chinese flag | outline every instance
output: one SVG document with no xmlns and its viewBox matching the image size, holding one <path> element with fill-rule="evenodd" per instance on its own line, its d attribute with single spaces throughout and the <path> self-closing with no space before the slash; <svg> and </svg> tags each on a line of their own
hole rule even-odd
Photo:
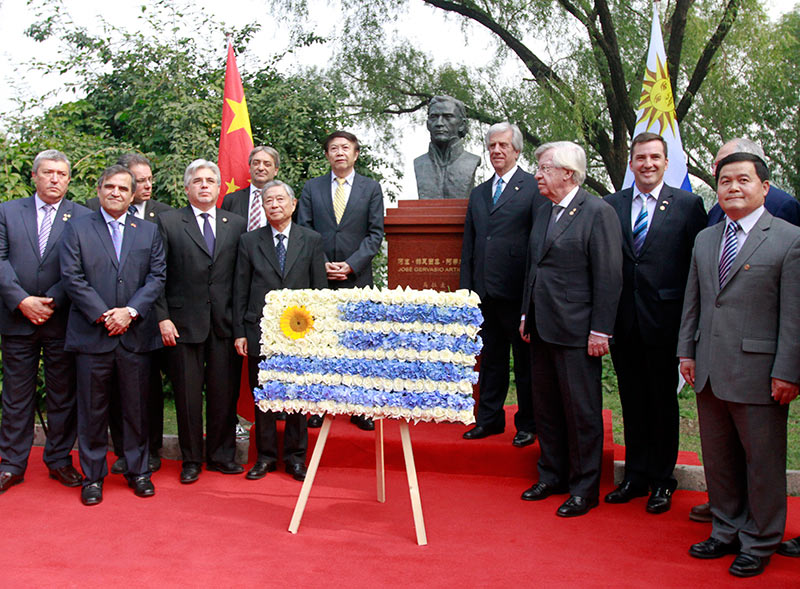
<svg viewBox="0 0 800 589">
<path fill-rule="evenodd" d="M 225 195 L 249 185 L 249 173 L 248 156 L 254 146 L 244 90 L 230 39 L 228 44 L 224 96 L 218 158 L 218 164 L 221 173 L 222 183 L 217 205 L 221 205 Z M 249 421 L 254 423 L 255 417 L 254 399 L 249 384 L 247 357 L 243 362 L 237 413 Z"/>
<path fill-rule="evenodd" d="M 248 111 L 241 78 L 237 66 L 232 44 L 229 39 L 228 47 L 221 129 L 219 145 L 218 164 L 223 179 L 217 205 L 220 206 L 225 195 L 249 185 L 249 173 L 248 156 L 254 146 Z"/>
</svg>

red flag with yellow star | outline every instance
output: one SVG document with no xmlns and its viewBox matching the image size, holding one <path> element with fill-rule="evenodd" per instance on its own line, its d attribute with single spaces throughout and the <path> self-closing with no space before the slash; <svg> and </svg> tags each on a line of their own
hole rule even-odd
<svg viewBox="0 0 800 589">
<path fill-rule="evenodd" d="M 249 173 L 248 156 L 254 146 L 248 111 L 242 83 L 238 69 L 232 44 L 229 39 L 228 47 L 221 129 L 219 145 L 218 162 L 222 179 L 222 184 L 217 204 L 220 206 L 225 195 L 249 185 Z"/>
</svg>

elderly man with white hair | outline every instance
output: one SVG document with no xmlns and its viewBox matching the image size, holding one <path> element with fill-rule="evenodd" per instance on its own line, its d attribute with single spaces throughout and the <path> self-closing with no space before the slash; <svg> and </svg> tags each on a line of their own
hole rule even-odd
<svg viewBox="0 0 800 589">
<path fill-rule="evenodd" d="M 505 432 L 504 404 L 509 384 L 509 350 L 513 350 L 518 409 L 514 419 L 516 430 L 513 446 L 522 447 L 535 443 L 536 431 L 531 397 L 529 356 L 528 351 L 518 332 L 518 310 L 521 306 L 526 249 L 534 212 L 546 201 L 539 193 L 534 176 L 521 169 L 517 164 L 523 142 L 522 134 L 517 125 L 502 121 L 491 126 L 486 134 L 485 143 L 494 172 L 491 178 L 471 191 L 466 217 L 461 259 L 460 286 L 474 291 L 480 296 L 484 322 L 480 331 L 484 346 L 481 357 L 477 425 L 463 434 L 464 439 L 471 440 Z"/>
<path fill-rule="evenodd" d="M 538 465 L 539 481 L 521 495 L 523 500 L 538 501 L 555 494 L 569 493 L 569 497 L 556 511 L 560 517 L 582 516 L 598 504 L 603 438 L 601 384 L 602 356 L 608 353 L 622 286 L 622 238 L 619 220 L 611 206 L 580 188 L 586 176 L 586 158 L 583 149 L 574 143 L 561 141 L 542 145 L 534 152 L 539 162 L 536 177 L 540 193 L 552 202 L 550 210 L 542 209 L 535 217 L 530 237 L 520 333 L 530 343 L 534 411 L 541 450 Z"/>
</svg>

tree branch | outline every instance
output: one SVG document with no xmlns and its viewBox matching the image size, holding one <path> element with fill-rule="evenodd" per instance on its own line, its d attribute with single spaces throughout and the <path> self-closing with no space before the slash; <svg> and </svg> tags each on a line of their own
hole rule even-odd
<svg viewBox="0 0 800 589">
<path fill-rule="evenodd" d="M 677 89 L 677 79 L 680 63 L 689 8 L 693 5 L 694 0 L 676 0 L 676 6 L 668 25 L 668 30 L 667 65 L 670 77 L 671 87 L 674 95 Z"/>
</svg>

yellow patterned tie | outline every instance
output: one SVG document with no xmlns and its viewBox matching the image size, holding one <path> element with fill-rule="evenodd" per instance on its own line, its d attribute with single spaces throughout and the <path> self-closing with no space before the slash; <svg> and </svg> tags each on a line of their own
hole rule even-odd
<svg viewBox="0 0 800 589">
<path fill-rule="evenodd" d="M 344 185 L 346 179 L 336 177 L 336 181 L 338 185 L 335 191 L 333 202 L 334 213 L 337 224 L 341 222 L 346 205 Z"/>
</svg>

